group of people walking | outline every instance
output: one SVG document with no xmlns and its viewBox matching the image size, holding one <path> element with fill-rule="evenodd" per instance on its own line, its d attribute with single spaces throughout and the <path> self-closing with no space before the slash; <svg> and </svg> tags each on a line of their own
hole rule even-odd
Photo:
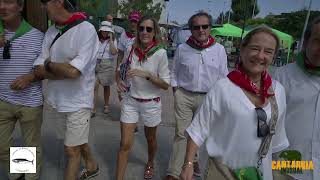
<svg viewBox="0 0 320 180">
<path fill-rule="evenodd" d="M 299 54 L 296 62 L 277 69 L 273 75 L 269 74 L 268 69 L 276 57 L 279 47 L 279 40 L 269 27 L 261 26 L 249 32 L 243 40 L 240 49 L 240 60 L 235 70 L 229 72 L 227 65 L 227 57 L 225 49 L 211 37 L 212 17 L 203 11 L 191 16 L 188 22 L 191 34 L 188 40 L 177 48 L 173 61 L 173 67 L 169 71 L 167 53 L 163 45 L 158 23 L 155 19 L 134 11 L 128 16 L 129 29 L 121 34 L 118 43 L 115 37 L 111 16 L 101 23 L 97 33 L 93 25 L 86 21 L 86 15 L 80 12 L 75 12 L 75 0 L 41 0 L 46 7 L 48 16 L 54 23 L 44 34 L 31 26 L 22 18 L 23 0 L 0 1 L 0 158 L 0 162 L 12 180 L 21 179 L 34 180 L 40 178 L 42 151 L 40 143 L 43 106 L 43 98 L 41 81 L 47 78 L 47 95 L 46 100 L 56 116 L 55 121 L 63 123 L 64 133 L 64 148 L 67 159 L 64 180 L 87 179 L 99 175 L 99 166 L 92 153 L 88 144 L 90 120 L 96 111 L 97 86 L 102 85 L 104 89 L 104 113 L 109 113 L 110 86 L 116 81 L 121 105 L 120 127 L 121 133 L 120 146 L 117 157 L 116 180 L 124 179 L 130 151 L 134 141 L 134 132 L 139 119 L 143 122 L 148 152 L 148 159 L 145 166 L 144 179 L 152 179 L 154 175 L 154 161 L 157 150 L 157 128 L 161 121 L 161 104 L 160 91 L 172 87 L 174 98 L 174 115 L 176 127 L 172 150 L 165 179 L 170 180 L 180 179 L 190 180 L 203 174 L 205 179 L 248 179 L 288 179 L 315 180 L 320 179 L 319 159 L 320 81 L 320 17 L 311 23 L 305 34 L 303 50 Z M 9 149 L 12 144 L 12 134 L 18 121 L 20 125 L 25 146 L 37 147 L 37 170 L 35 174 L 9 174 Z M 312 160 L 315 165 L 313 171 L 305 171 L 301 174 L 278 174 L 272 171 L 271 161 L 280 158 L 279 154 L 287 149 L 300 151 L 303 160 Z M 205 173 L 199 169 L 199 148 L 204 143 L 208 154 L 208 167 Z M 78 175 L 81 159 L 83 159 L 85 169 Z"/>
</svg>

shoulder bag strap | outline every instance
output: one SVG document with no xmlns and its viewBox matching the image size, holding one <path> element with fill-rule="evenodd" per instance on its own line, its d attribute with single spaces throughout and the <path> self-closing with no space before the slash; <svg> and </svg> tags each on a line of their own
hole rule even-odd
<svg viewBox="0 0 320 180">
<path fill-rule="evenodd" d="M 258 162 L 257 163 L 257 168 L 259 168 L 262 162 L 262 159 L 265 158 L 267 154 L 271 144 L 272 137 L 275 133 L 276 126 L 278 118 L 278 107 L 275 96 L 276 95 L 269 97 L 269 101 L 271 104 L 271 119 L 269 125 L 269 134 L 263 139 L 258 152 L 259 158 Z"/>
</svg>

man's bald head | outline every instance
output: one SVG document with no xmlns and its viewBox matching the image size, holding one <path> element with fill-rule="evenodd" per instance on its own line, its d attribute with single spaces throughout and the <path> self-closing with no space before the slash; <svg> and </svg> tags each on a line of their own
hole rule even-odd
<svg viewBox="0 0 320 180">
<path fill-rule="evenodd" d="M 109 14 L 107 16 L 106 14 L 105 20 L 111 22 L 112 24 L 113 20 L 113 16 Z"/>
</svg>

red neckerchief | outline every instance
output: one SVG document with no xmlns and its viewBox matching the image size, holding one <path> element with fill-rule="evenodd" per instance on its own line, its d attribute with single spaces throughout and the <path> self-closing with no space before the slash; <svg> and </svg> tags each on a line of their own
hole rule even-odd
<svg viewBox="0 0 320 180">
<path fill-rule="evenodd" d="M 71 17 L 66 21 L 63 23 L 62 24 L 62 25 L 66 25 L 72 23 L 77 20 L 85 20 L 87 19 L 87 15 L 86 17 L 85 13 L 81 12 L 77 12 L 73 13 Z"/>
<path fill-rule="evenodd" d="M 240 65 L 237 65 L 235 70 L 234 70 L 227 75 L 227 76 L 230 80 L 241 88 L 257 95 L 260 95 L 262 102 L 264 103 L 267 97 L 274 96 L 274 92 L 273 91 L 270 87 L 272 86 L 272 80 L 271 76 L 267 73 L 267 71 L 262 72 L 261 77 L 261 89 L 259 90 L 256 85 L 252 82 L 248 76 L 241 67 Z"/>
<path fill-rule="evenodd" d="M 196 40 L 193 36 L 190 36 L 186 42 L 188 45 L 195 49 L 202 50 L 207 48 L 211 46 L 215 43 L 215 39 L 210 35 L 209 34 L 208 41 L 204 44 L 202 44 Z"/>
<path fill-rule="evenodd" d="M 128 38 L 133 39 L 131 38 L 135 38 L 135 34 L 131 32 L 125 32 Z"/>
<path fill-rule="evenodd" d="M 133 50 L 135 50 L 135 53 L 138 57 L 138 61 L 141 62 L 146 56 L 146 55 L 148 52 L 150 50 L 158 44 L 156 41 L 151 41 L 153 42 L 150 42 L 148 46 L 143 50 L 139 47 L 137 47 Z"/>
</svg>

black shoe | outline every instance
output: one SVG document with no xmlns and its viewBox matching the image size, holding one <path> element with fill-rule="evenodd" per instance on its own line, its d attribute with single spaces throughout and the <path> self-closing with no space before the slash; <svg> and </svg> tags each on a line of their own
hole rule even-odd
<svg viewBox="0 0 320 180">
<path fill-rule="evenodd" d="M 25 174 L 23 174 L 17 179 L 15 180 L 25 180 Z"/>
<path fill-rule="evenodd" d="M 134 134 L 136 134 L 140 131 L 138 131 L 138 127 L 136 126 L 134 130 Z"/>
</svg>

